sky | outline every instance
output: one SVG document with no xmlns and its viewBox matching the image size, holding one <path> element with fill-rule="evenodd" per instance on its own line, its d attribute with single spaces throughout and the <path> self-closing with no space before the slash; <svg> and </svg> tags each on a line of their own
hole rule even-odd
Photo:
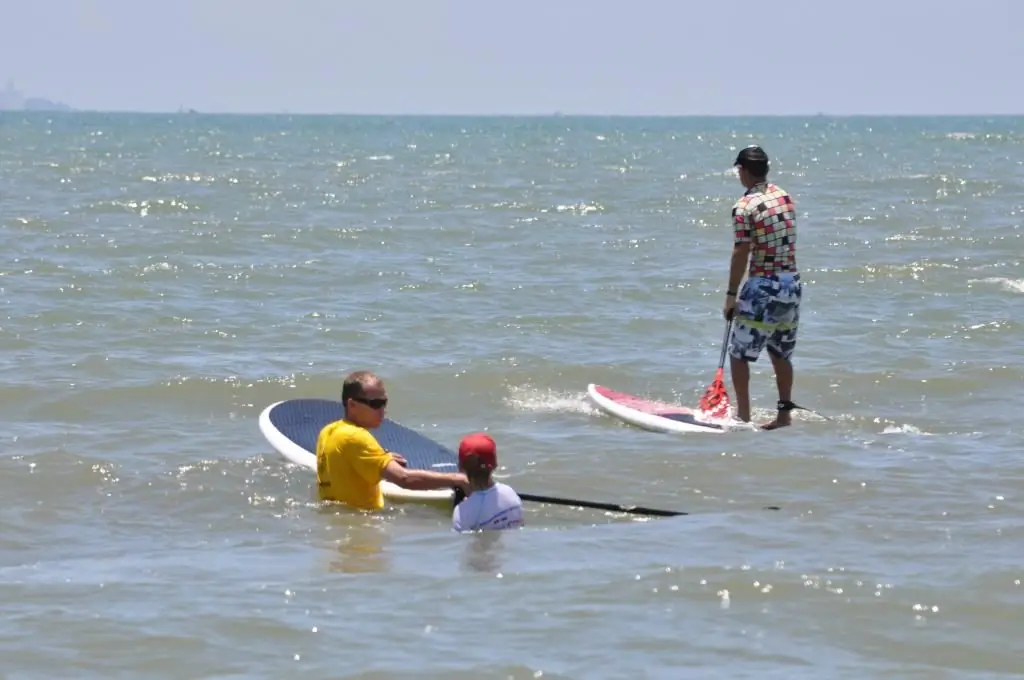
<svg viewBox="0 0 1024 680">
<path fill-rule="evenodd" d="M 527 0 L 288 0 L 0 0 L 0 88 L 10 77 L 24 94 L 62 101 L 77 109 L 165 111 L 191 108 L 202 112 L 279 113 L 488 114 L 699 115 L 1024 114 L 1024 41 L 1019 0 L 863 0 L 855 3 L 832 0 Z"/>
</svg>

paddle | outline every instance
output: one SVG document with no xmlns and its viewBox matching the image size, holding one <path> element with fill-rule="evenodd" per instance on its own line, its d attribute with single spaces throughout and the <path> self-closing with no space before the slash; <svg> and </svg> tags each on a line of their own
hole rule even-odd
<svg viewBox="0 0 1024 680">
<path fill-rule="evenodd" d="M 667 510 L 635 506 L 624 506 L 619 504 L 598 502 L 530 494 L 518 493 L 519 497 L 524 501 L 588 508 L 639 515 L 666 517 L 690 515 L 688 512 Z M 455 489 L 454 505 L 456 506 L 466 497 L 460 488 Z M 774 510 L 779 510 L 779 506 L 767 506 L 763 509 Z"/>
<path fill-rule="evenodd" d="M 690 513 L 639 507 L 632 507 L 609 503 L 604 503 L 519 493 L 519 497 L 524 501 L 598 509 L 631 514 L 658 516 L 676 516 L 686 515 Z M 454 488 L 453 507 L 459 505 L 466 497 L 461 488 Z"/>
<path fill-rule="evenodd" d="M 667 517 L 688 515 L 692 513 L 681 511 L 675 511 L 634 506 L 624 506 L 617 504 L 570 499 L 519 493 L 521 500 L 543 503 L 598 509 L 631 514 Z M 779 506 L 764 506 L 764 510 L 780 510 Z"/>
<path fill-rule="evenodd" d="M 723 417 L 728 413 L 730 403 L 727 389 L 724 383 L 724 366 L 732 323 L 730 318 L 726 324 L 719 363 L 715 375 L 714 381 L 707 388 L 700 400 L 698 407 L 702 412 L 708 413 L 715 417 Z"/>
<path fill-rule="evenodd" d="M 518 493 L 519 497 L 524 501 L 590 508 L 630 514 L 668 517 L 688 515 L 689 512 L 664 510 L 635 506 L 624 506 L 617 504 L 596 502 L 537 495 Z"/>
</svg>

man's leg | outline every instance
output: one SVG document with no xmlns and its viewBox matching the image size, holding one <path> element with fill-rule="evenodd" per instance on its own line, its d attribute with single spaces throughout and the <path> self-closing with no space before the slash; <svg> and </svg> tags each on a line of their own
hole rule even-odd
<svg viewBox="0 0 1024 680">
<path fill-rule="evenodd" d="M 750 377 L 750 362 L 756 362 L 769 337 L 761 329 L 763 313 L 769 298 L 761 289 L 760 281 L 748 279 L 741 288 L 734 317 L 729 349 L 731 374 L 736 400 L 736 417 L 743 422 L 750 422 L 751 414 L 749 387 Z"/>
<path fill-rule="evenodd" d="M 734 391 L 735 395 L 736 413 L 738 419 L 744 422 L 750 422 L 749 375 L 750 377 L 749 364 L 745 358 L 737 358 L 734 356 L 730 356 L 730 367 Z"/>
<path fill-rule="evenodd" d="M 794 371 L 791 360 L 796 344 L 799 321 L 799 311 L 800 289 L 797 287 L 795 295 L 791 296 L 794 302 L 782 307 L 782 312 L 777 319 L 779 326 L 772 334 L 766 345 L 774 369 L 780 402 L 791 403 L 794 380 Z M 791 425 L 791 413 L 788 408 L 778 409 L 775 420 L 762 425 L 763 429 L 770 430 Z"/>
<path fill-rule="evenodd" d="M 776 353 L 770 345 L 768 351 L 776 377 L 776 381 L 780 402 L 788 402 L 792 401 L 792 391 L 794 376 L 792 364 L 790 360 Z M 770 430 L 791 425 L 791 413 L 787 410 L 778 410 L 774 421 L 762 425 L 763 429 Z"/>
<path fill-rule="evenodd" d="M 756 362 L 766 342 L 768 337 L 754 326 L 754 322 L 747 314 L 734 316 L 733 329 L 729 348 L 730 362 L 730 368 L 735 396 L 736 417 L 743 422 L 750 422 L 751 414 L 749 387 L 750 377 L 750 362 Z"/>
</svg>

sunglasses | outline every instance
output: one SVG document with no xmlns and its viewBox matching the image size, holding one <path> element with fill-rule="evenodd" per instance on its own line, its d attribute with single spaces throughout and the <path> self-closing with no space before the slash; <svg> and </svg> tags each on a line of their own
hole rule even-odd
<svg viewBox="0 0 1024 680">
<path fill-rule="evenodd" d="M 387 406 L 388 400 L 387 398 L 380 398 L 368 399 L 364 397 L 351 397 L 352 400 L 365 405 L 372 409 L 377 410 L 381 409 Z"/>
</svg>

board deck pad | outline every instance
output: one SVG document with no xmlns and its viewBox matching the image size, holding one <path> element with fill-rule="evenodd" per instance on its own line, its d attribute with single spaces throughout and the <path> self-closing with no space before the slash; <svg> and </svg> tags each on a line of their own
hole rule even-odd
<svg viewBox="0 0 1024 680">
<path fill-rule="evenodd" d="M 692 409 L 668 403 L 645 399 L 637 396 L 617 391 L 603 386 L 595 385 L 594 391 L 605 398 L 632 410 L 670 420 L 710 429 L 724 430 L 721 424 L 698 419 L 700 413 Z"/>
<path fill-rule="evenodd" d="M 693 413 L 669 412 L 660 412 L 653 415 L 671 420 L 717 429 L 722 429 L 721 425 L 705 421 L 698 420 Z"/>
<path fill-rule="evenodd" d="M 283 435 L 302 448 L 315 455 L 317 439 L 321 430 L 325 425 L 343 418 L 344 411 L 341 401 L 311 398 L 284 401 L 274 406 L 269 413 L 270 421 Z M 370 431 L 385 450 L 401 454 L 407 461 L 409 469 L 418 469 L 442 472 L 457 472 L 458 459 L 454 452 L 429 438 L 386 418 L 381 426 Z"/>
</svg>

